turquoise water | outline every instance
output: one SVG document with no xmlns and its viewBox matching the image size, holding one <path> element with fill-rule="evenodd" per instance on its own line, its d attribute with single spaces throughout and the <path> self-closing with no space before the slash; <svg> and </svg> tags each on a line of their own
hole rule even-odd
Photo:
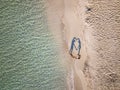
<svg viewBox="0 0 120 90">
<path fill-rule="evenodd" d="M 59 53 L 57 50 L 58 47 L 53 38 L 51 33 L 50 33 L 46 23 L 46 19 L 44 11 L 45 11 L 44 2 L 44 0 L 0 0 L 0 90 L 66 90 L 65 72 L 62 67 L 63 66 L 59 65 Z"/>
</svg>

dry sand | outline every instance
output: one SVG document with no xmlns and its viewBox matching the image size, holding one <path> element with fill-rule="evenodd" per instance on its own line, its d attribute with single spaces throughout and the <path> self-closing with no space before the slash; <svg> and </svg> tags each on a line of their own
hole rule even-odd
<svg viewBox="0 0 120 90">
<path fill-rule="evenodd" d="M 47 0 L 46 4 L 47 8 L 48 24 L 51 31 L 55 37 L 57 42 L 60 42 L 62 48 L 60 52 L 62 52 L 66 58 L 66 65 L 67 65 L 69 70 L 70 70 L 67 78 L 68 84 L 68 90 L 120 90 L 120 55 L 119 57 L 120 49 L 120 8 L 119 10 L 120 5 L 120 1 L 118 0 L 110 0 L 112 1 L 106 0 L 55 0 Z M 77 37 L 81 39 L 82 44 L 81 53 L 81 59 L 74 59 L 68 54 L 71 43 L 71 41 L 73 37 Z"/>
</svg>

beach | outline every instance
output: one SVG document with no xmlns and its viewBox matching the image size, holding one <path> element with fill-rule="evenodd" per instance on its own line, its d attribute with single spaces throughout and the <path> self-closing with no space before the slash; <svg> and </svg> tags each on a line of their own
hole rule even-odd
<svg viewBox="0 0 120 90">
<path fill-rule="evenodd" d="M 120 88 L 118 85 L 119 83 L 120 85 L 119 80 L 120 75 L 119 68 L 120 66 L 117 64 L 115 67 L 115 63 L 119 62 L 120 57 L 115 55 L 116 51 L 116 47 L 118 50 L 119 46 L 115 44 L 116 41 L 116 43 L 120 41 L 119 37 L 120 35 L 118 28 L 120 28 L 119 21 L 119 19 L 116 23 L 116 18 L 117 16 L 117 20 L 119 16 L 118 13 L 118 9 L 119 1 L 115 0 L 116 1 L 111 1 L 95 0 L 97 1 L 92 0 L 88 1 L 89 0 L 47 0 L 46 4 L 47 10 L 48 26 L 53 35 L 56 40 L 56 42 L 61 42 L 61 49 L 62 54 L 64 54 L 66 61 L 63 61 L 65 64 L 68 70 L 67 83 L 68 81 L 68 90 L 119 90 Z M 81 57 L 80 59 L 76 59 L 72 58 L 69 54 L 69 51 L 73 37 L 75 37 L 80 38 L 81 42 L 81 52 L 80 50 Z M 118 79 L 114 82 L 107 82 L 108 79 L 108 81 L 114 78 Z M 110 26 L 114 26 L 114 30 L 112 27 Z M 116 61 L 113 63 L 114 59 Z M 111 76 L 108 75 L 113 75 L 113 77 Z M 115 36 L 115 40 L 113 40 Z M 116 37 L 117 34 L 118 37 Z M 106 47 L 104 46 L 107 45 Z"/>
</svg>

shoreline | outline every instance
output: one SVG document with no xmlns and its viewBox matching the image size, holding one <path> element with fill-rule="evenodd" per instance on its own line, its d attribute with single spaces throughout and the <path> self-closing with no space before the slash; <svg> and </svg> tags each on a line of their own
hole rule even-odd
<svg viewBox="0 0 120 90">
<path fill-rule="evenodd" d="M 62 61 L 65 62 L 67 67 L 69 71 L 68 70 L 67 83 L 69 83 L 68 88 L 68 90 L 88 90 L 87 87 L 85 78 L 83 72 L 84 64 L 87 57 L 86 53 L 84 33 L 83 31 L 84 29 L 83 18 L 84 20 L 83 13 L 81 12 L 76 11 L 79 9 L 79 3 L 77 1 L 71 0 L 70 1 L 66 0 L 57 1 L 53 0 L 52 1 L 48 0 L 46 5 L 47 7 L 47 11 L 48 25 L 50 29 L 53 34 L 53 35 L 56 39 L 57 42 L 61 42 L 59 43 L 63 45 L 61 45 L 63 49 L 61 49 L 64 53 L 68 59 L 66 61 Z M 80 38 L 82 42 L 81 57 L 82 55 L 81 59 L 77 60 L 78 59 L 73 59 L 69 54 L 69 49 L 71 42 L 71 41 L 74 36 Z M 81 6 L 80 10 L 83 11 L 84 7 L 83 9 L 84 6 Z M 81 17 L 78 15 L 82 13 L 82 17 Z M 84 3 L 80 4 L 81 5 Z M 71 85 L 72 84 L 74 85 Z"/>
</svg>

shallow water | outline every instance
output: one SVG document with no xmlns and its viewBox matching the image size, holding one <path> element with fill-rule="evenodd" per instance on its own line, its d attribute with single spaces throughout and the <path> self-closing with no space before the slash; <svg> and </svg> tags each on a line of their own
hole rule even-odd
<svg viewBox="0 0 120 90">
<path fill-rule="evenodd" d="M 59 65 L 59 53 L 57 50 L 57 45 L 54 40 L 51 33 L 49 31 L 46 23 L 45 12 L 44 14 L 45 9 L 44 4 L 44 0 L 0 0 L 0 90 L 65 90 L 66 88 L 65 74 L 65 70 L 63 70 L 63 67 Z"/>
</svg>

